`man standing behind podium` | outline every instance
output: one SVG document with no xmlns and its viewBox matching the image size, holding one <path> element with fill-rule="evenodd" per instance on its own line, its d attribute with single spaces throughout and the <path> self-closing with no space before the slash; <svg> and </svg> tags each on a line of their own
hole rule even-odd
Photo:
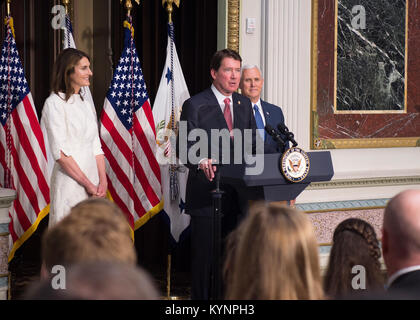
<svg viewBox="0 0 420 320">
<path fill-rule="evenodd" d="M 249 99 L 235 92 L 239 86 L 242 60 L 238 53 L 229 49 L 224 49 L 215 53 L 210 64 L 210 72 L 213 82 L 211 87 L 185 101 L 183 105 L 180 121 L 186 121 L 188 134 L 195 129 L 200 129 L 205 131 L 209 140 L 211 136 L 211 129 L 227 129 L 232 134 L 232 129 L 239 129 L 243 137 L 244 129 L 256 129 L 256 124 L 252 112 L 252 107 Z M 187 165 L 190 169 L 187 183 L 186 196 L 186 213 L 191 215 L 192 290 L 191 299 L 209 299 L 212 268 L 211 254 L 212 250 L 212 219 L 213 211 L 211 191 L 215 189 L 215 183 L 214 179 L 216 169 L 213 165 L 212 155 L 209 153 L 202 157 L 198 164 L 188 161 Z M 237 226 L 239 216 L 243 213 L 239 205 L 245 201 L 239 201 L 237 192 L 230 185 L 222 185 L 221 188 L 224 192 L 222 199 L 222 238 Z M 235 136 L 230 138 L 228 150 L 222 150 L 223 146 L 219 141 L 210 141 L 207 145 L 216 145 L 219 153 L 226 152 L 232 155 L 234 148 L 234 143 L 240 143 L 241 137 Z M 197 141 L 187 141 L 188 152 Z"/>
<path fill-rule="evenodd" d="M 251 100 L 254 115 L 258 129 L 263 129 L 268 124 L 277 130 L 277 125 L 280 123 L 284 124 L 284 116 L 280 107 L 274 105 L 264 101 L 260 98 L 261 92 L 264 82 L 264 80 L 258 67 L 254 65 L 245 65 L 242 69 L 242 75 L 240 83 L 241 93 L 246 96 Z M 272 137 L 264 130 L 264 149 L 265 153 L 275 153 L 279 152 L 282 153 L 288 149 L 289 145 L 284 136 L 280 135 L 285 142 L 283 148 L 279 147 Z"/>
<path fill-rule="evenodd" d="M 267 124 L 276 129 L 279 123 L 284 124 L 284 116 L 280 107 L 269 103 L 261 99 L 261 92 L 264 82 L 264 80 L 259 69 L 256 65 L 245 65 L 242 69 L 242 74 L 240 83 L 241 93 L 249 98 L 252 103 L 253 112 L 256 122 L 257 128 L 260 129 L 264 128 Z M 285 136 L 280 133 L 280 135 L 285 144 L 282 147 L 264 130 L 264 153 L 284 153 L 289 147 L 289 142 Z M 290 205 L 294 208 L 296 199 L 292 199 L 286 203 Z"/>
</svg>

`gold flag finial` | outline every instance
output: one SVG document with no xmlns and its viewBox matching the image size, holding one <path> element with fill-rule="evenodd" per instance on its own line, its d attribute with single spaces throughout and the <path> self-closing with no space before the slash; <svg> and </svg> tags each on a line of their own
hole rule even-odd
<svg viewBox="0 0 420 320">
<path fill-rule="evenodd" d="M 125 6 L 127 10 L 127 16 L 130 16 L 131 15 L 131 11 L 133 7 L 131 0 L 126 0 L 125 5 Z M 138 5 L 140 5 L 140 0 L 135 0 Z M 120 0 L 120 3 L 122 3 L 122 0 Z"/>
<path fill-rule="evenodd" d="M 63 0 L 63 3 L 65 7 L 66 13 L 67 15 L 69 12 L 69 8 L 70 0 Z"/>
<path fill-rule="evenodd" d="M 162 6 L 165 7 L 165 3 L 167 4 L 166 9 L 166 10 L 168 13 L 168 19 L 169 23 L 172 23 L 172 18 L 173 6 L 173 2 L 179 9 L 180 1 L 181 0 L 162 0 Z"/>
<path fill-rule="evenodd" d="M 7 0 L 7 16 L 11 16 L 11 12 L 10 5 L 12 0 Z"/>
</svg>

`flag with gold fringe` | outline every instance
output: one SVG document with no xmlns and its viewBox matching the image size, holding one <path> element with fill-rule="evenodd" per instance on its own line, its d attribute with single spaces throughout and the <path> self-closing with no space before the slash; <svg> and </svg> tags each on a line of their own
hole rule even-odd
<svg viewBox="0 0 420 320">
<path fill-rule="evenodd" d="M 9 226 L 11 250 L 9 256 L 9 262 L 13 259 L 15 252 L 33 233 L 37 228 L 40 221 L 48 214 L 50 201 L 49 190 L 49 181 L 47 177 L 47 160 L 44 140 L 38 120 L 33 100 L 18 53 L 14 37 L 13 20 L 9 16 L 6 20 L 6 36 L 2 46 L 0 69 L 0 119 L 1 123 L 0 136 L 0 187 L 15 189 L 17 196 L 8 212 L 11 220 Z"/>
<path fill-rule="evenodd" d="M 133 37 L 134 31 L 130 21 L 124 21 L 125 35 L 124 48 L 105 99 L 104 106 L 101 116 L 101 136 L 102 148 L 105 154 L 109 196 L 124 212 L 133 230 L 138 228 L 149 220 L 152 216 L 161 211 L 163 206 L 160 169 L 155 156 L 156 150 L 156 136 L 153 116 L 146 87 Z"/>
<path fill-rule="evenodd" d="M 184 101 L 190 97 L 189 93 L 178 57 L 174 40 L 174 27 L 172 21 L 168 25 L 168 34 L 167 53 L 166 60 L 159 87 L 153 107 L 153 112 L 156 128 L 158 149 L 157 156 L 161 170 L 163 195 L 164 197 L 164 212 L 168 218 L 171 237 L 175 242 L 179 242 L 182 234 L 190 224 L 190 216 L 185 213 L 185 202 L 186 186 L 188 175 L 188 169 L 179 162 L 175 154 L 175 148 L 171 145 L 175 141 L 178 129 L 178 124 L 182 106 Z"/>
</svg>

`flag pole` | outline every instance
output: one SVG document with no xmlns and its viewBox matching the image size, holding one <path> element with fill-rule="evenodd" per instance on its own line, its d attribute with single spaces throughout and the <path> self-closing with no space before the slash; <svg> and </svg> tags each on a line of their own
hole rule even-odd
<svg viewBox="0 0 420 320">
<path fill-rule="evenodd" d="M 131 16 L 131 11 L 133 7 L 131 0 L 126 0 L 126 4 L 125 4 L 127 11 L 127 16 Z"/>
<path fill-rule="evenodd" d="M 127 8 L 127 16 L 131 16 L 131 11 L 133 7 L 132 2 L 131 0 L 126 0 L 125 5 L 126 10 Z M 135 0 L 138 5 L 140 5 L 140 0 Z M 120 2 L 121 4 L 123 0 L 120 0 Z"/>
<path fill-rule="evenodd" d="M 171 296 L 171 260 L 172 256 L 171 253 L 171 249 L 168 250 L 170 250 L 167 257 L 167 300 L 177 300 L 178 298 L 179 297 Z M 180 0 L 162 0 L 162 5 L 164 8 L 166 3 L 166 10 L 168 14 L 168 23 L 172 25 L 172 20 L 173 4 L 175 4 L 179 9 Z M 174 122 L 175 118 L 175 115 L 171 113 L 171 118 Z M 171 129 L 174 130 L 175 127 L 172 123 Z M 173 70 L 170 71 L 173 72 Z M 169 199 L 166 200 L 169 201 Z"/>
<path fill-rule="evenodd" d="M 181 0 L 162 0 L 162 6 L 165 6 L 165 2 L 166 4 L 166 10 L 168 13 L 168 22 L 171 23 L 172 23 L 172 19 L 173 5 L 174 3 L 179 9 L 180 1 Z"/>
<path fill-rule="evenodd" d="M 9 81 L 8 88 L 9 90 L 7 104 L 7 114 L 8 116 L 6 124 L 6 142 L 7 146 L 6 159 L 7 159 L 6 163 L 7 167 L 5 169 L 5 176 L 4 187 L 8 188 L 12 188 L 13 184 L 12 165 L 12 158 L 11 154 L 12 150 L 11 134 L 11 115 L 10 117 L 11 111 L 11 106 L 10 87 L 10 69 L 9 72 Z M 4 23 L 9 26 L 11 30 L 13 37 L 15 36 L 13 25 L 13 19 L 11 16 L 11 11 L 10 7 L 12 0 L 7 0 L 7 17 Z M 10 50 L 7 59 L 7 64 L 10 68 Z M 10 48 L 10 43 L 7 47 Z"/>
<path fill-rule="evenodd" d="M 63 0 L 63 3 L 65 7 L 66 14 L 68 14 L 68 12 L 70 0 Z"/>
<path fill-rule="evenodd" d="M 172 300 L 171 297 L 171 254 L 168 254 L 167 259 L 167 295 L 166 299 L 168 300 Z"/>
<path fill-rule="evenodd" d="M 11 272 L 8 272 L 8 300 L 11 300 L 12 297 L 11 292 Z M 10 17 L 11 17 L 11 12 L 10 5 L 12 0 L 7 0 L 7 16 Z"/>
<path fill-rule="evenodd" d="M 11 11 L 10 6 L 12 0 L 7 0 L 7 16 L 10 16 L 11 15 Z"/>
</svg>

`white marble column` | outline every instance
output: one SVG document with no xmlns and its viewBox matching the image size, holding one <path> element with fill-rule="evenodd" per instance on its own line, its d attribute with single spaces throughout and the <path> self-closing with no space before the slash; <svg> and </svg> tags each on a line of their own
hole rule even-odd
<svg viewBox="0 0 420 320">
<path fill-rule="evenodd" d="M 9 225 L 10 221 L 9 214 L 9 209 L 12 203 L 16 196 L 16 192 L 13 190 L 0 188 L 0 300 L 7 300 L 7 295 L 9 274 L 8 269 L 9 240 Z"/>
<path fill-rule="evenodd" d="M 263 98 L 269 102 L 281 106 L 285 116 L 286 124 L 292 132 L 294 132 L 300 147 L 309 150 L 310 105 L 311 87 L 310 83 L 311 41 L 311 0 L 263 0 L 261 11 L 261 47 L 262 51 L 261 58 L 261 66 L 265 80 Z"/>
</svg>

